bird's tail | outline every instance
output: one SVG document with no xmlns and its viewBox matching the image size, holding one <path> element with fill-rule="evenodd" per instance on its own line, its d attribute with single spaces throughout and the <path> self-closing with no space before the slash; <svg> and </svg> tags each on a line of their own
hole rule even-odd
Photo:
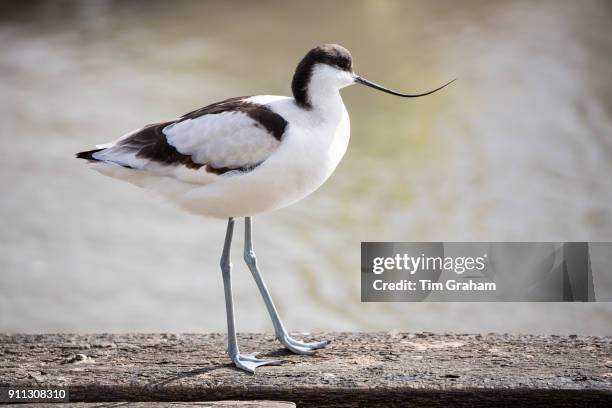
<svg viewBox="0 0 612 408">
<path fill-rule="evenodd" d="M 76 154 L 76 158 L 83 159 L 91 161 L 99 161 L 92 155 L 105 149 L 101 148 L 100 149 L 96 149 L 88 151 L 80 152 Z"/>
</svg>

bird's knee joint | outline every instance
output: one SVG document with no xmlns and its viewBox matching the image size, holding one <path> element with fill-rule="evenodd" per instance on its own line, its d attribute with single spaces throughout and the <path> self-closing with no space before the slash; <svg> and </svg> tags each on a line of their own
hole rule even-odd
<svg viewBox="0 0 612 408">
<path fill-rule="evenodd" d="M 232 268 L 233 264 L 228 260 L 222 259 L 220 263 L 221 270 L 224 272 L 230 272 Z"/>
<path fill-rule="evenodd" d="M 253 265 L 255 264 L 257 259 L 255 254 L 254 251 L 250 250 L 251 251 L 245 251 L 244 254 L 244 258 L 245 262 L 249 265 Z"/>
</svg>

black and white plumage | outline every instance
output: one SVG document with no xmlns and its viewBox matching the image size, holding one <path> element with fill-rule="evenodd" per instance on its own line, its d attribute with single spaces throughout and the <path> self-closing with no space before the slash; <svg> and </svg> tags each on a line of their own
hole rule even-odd
<svg viewBox="0 0 612 408">
<path fill-rule="evenodd" d="M 277 337 L 285 346 L 296 353 L 309 354 L 327 342 L 304 343 L 289 336 L 280 319 L 257 267 L 251 241 L 251 215 L 283 207 L 300 200 L 320 187 L 336 168 L 348 146 L 350 131 L 349 117 L 339 91 L 350 84 L 361 84 L 402 97 L 419 97 L 435 92 L 448 84 L 426 93 L 413 95 L 391 91 L 354 74 L 351 54 L 345 48 L 334 44 L 326 44 L 310 50 L 297 66 L 291 85 L 293 97 L 265 95 L 227 99 L 190 112 L 174 120 L 144 126 L 110 143 L 99 145 L 96 149 L 78 153 L 76 157 L 88 160 L 95 169 L 107 175 L 127 181 L 152 191 L 196 214 L 229 219 L 221 265 L 224 279 L 228 322 L 228 353 L 237 366 L 251 372 L 258 366 L 272 363 L 239 352 L 235 334 L 231 290 L 229 252 L 233 233 L 234 217 L 245 216 L 245 260 L 255 279 L 272 319 Z"/>
<path fill-rule="evenodd" d="M 215 103 L 183 115 L 177 120 L 148 125 L 121 138 L 115 142 L 87 152 L 79 153 L 77 157 L 91 160 L 110 161 L 128 168 L 143 170 L 150 164 L 158 164 L 172 166 L 183 166 L 196 170 L 204 166 L 210 173 L 221 174 L 231 171 L 254 168 L 269 156 L 273 150 L 280 142 L 288 122 L 280 115 L 270 110 L 267 106 L 249 102 L 249 97 L 237 97 Z"/>
</svg>

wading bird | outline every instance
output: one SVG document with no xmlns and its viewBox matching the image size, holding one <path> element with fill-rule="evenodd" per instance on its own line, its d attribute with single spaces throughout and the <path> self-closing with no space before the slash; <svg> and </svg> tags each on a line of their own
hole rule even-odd
<svg viewBox="0 0 612 408">
<path fill-rule="evenodd" d="M 333 172 L 346 151 L 350 132 L 349 117 L 339 91 L 352 84 L 360 84 L 402 97 L 420 97 L 436 92 L 451 82 L 429 92 L 418 94 L 403 94 L 384 88 L 353 73 L 352 56 L 342 45 L 326 44 L 311 49 L 297 65 L 291 84 L 293 97 L 263 95 L 232 98 L 197 109 L 174 120 L 147 125 L 125 135 L 117 140 L 77 154 L 78 158 L 89 160 L 94 169 L 106 175 L 129 182 L 158 194 L 192 213 L 219 218 L 229 219 L 220 263 L 224 287 L 228 330 L 228 354 L 237 367 L 253 373 L 257 366 L 281 363 L 276 360 L 261 360 L 250 354 L 240 354 L 236 335 L 232 294 L 230 253 L 235 217 L 245 217 L 245 236 L 244 259 L 254 278 L 272 321 L 277 339 L 290 351 L 300 354 L 311 354 L 317 349 L 326 346 L 328 342 L 302 342 L 291 337 L 282 322 L 258 268 L 252 240 L 252 215 L 285 207 L 302 199 L 320 187 Z"/>
</svg>

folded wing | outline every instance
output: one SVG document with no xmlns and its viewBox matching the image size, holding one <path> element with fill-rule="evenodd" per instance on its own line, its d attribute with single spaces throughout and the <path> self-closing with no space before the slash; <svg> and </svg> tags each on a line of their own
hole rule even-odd
<svg viewBox="0 0 612 408">
<path fill-rule="evenodd" d="M 230 99 L 210 105 L 184 115 L 177 120 L 148 125 L 127 135 L 112 143 L 100 146 L 97 150 L 81 153 L 77 156 L 93 160 L 113 163 L 129 168 L 154 171 L 170 167 L 183 166 L 189 169 L 198 170 L 203 167 L 210 173 L 222 174 L 232 171 L 248 171 L 256 167 L 268 158 L 280 144 L 287 125 L 284 118 L 271 110 L 267 106 L 250 102 L 248 97 Z"/>
</svg>

